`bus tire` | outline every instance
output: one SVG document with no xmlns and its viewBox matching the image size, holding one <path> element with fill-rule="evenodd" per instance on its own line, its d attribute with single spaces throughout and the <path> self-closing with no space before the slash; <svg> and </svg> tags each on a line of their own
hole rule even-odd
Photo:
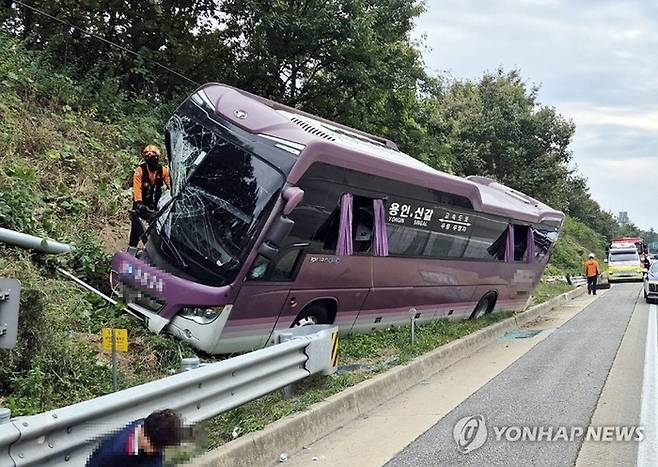
<svg viewBox="0 0 658 467">
<path fill-rule="evenodd" d="M 319 324 L 327 324 L 328 320 L 328 311 L 324 304 L 316 302 L 307 306 L 296 318 L 291 326 L 292 327 Z"/>
<path fill-rule="evenodd" d="M 491 291 L 484 294 L 475 307 L 468 320 L 474 320 L 492 312 L 495 306 L 497 298 L 496 292 Z"/>
</svg>

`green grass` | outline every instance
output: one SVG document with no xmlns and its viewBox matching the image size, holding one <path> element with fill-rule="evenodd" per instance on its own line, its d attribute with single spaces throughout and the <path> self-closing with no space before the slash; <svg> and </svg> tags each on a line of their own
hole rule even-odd
<svg viewBox="0 0 658 467">
<path fill-rule="evenodd" d="M 10 407 L 14 416 L 29 415 L 103 395 L 111 390 L 110 356 L 100 351 L 100 328 L 110 326 L 129 328 L 130 351 L 119 358 L 119 386 L 128 387 L 162 377 L 177 371 L 180 357 L 194 354 L 192 349 L 174 339 L 154 335 L 134 319 L 81 290 L 55 272 L 55 266 L 63 267 L 106 292 L 110 256 L 101 248 L 112 240 L 123 241 L 120 230 L 128 224 L 126 212 L 132 201 L 125 182 L 138 160 L 136 148 L 146 143 L 162 142 L 161 128 L 173 102 L 161 104 L 124 98 L 112 82 L 80 82 L 52 69 L 42 55 L 25 50 L 19 42 L 0 34 L 0 226 L 75 244 L 76 249 L 73 255 L 52 257 L 0 245 L 0 277 L 17 277 L 23 284 L 18 345 L 12 351 L 0 350 L 0 406 Z M 209 448 L 230 440 L 233 429 L 250 432 L 369 378 L 394 365 L 402 364 L 425 352 L 508 316 L 501 312 L 471 323 L 439 321 L 419 327 L 416 346 L 410 346 L 407 328 L 396 328 L 361 336 L 351 336 L 341 341 L 341 365 L 358 365 L 354 371 L 325 378 L 313 378 L 300 384 L 295 398 L 285 402 L 277 392 L 203 424 L 208 433 L 203 447 Z M 583 225 L 568 221 L 551 265 L 557 272 L 579 264 L 580 257 L 588 252 L 587 239 L 592 236 Z M 119 239 L 107 236 L 119 229 Z"/>
<path fill-rule="evenodd" d="M 0 406 L 10 407 L 14 416 L 29 415 L 96 397 L 111 392 L 110 356 L 99 351 L 100 331 L 104 325 L 129 328 L 130 351 L 119 358 L 119 384 L 124 388 L 165 376 L 178 369 L 180 355 L 191 356 L 192 350 L 175 340 L 153 335 L 139 323 L 77 287 L 56 273 L 55 266 L 63 267 L 108 293 L 109 256 L 101 247 L 108 242 L 108 233 L 128 224 L 127 212 L 132 197 L 124 185 L 138 159 L 136 148 L 147 142 L 158 141 L 163 122 L 159 108 L 130 99 L 111 89 L 111 79 L 106 83 L 76 81 L 52 69 L 41 54 L 25 50 L 18 41 L 0 35 L 0 226 L 73 244 L 76 248 L 74 254 L 52 257 L 0 244 L 0 277 L 14 277 L 22 282 L 18 343 L 12 351 L 0 349 Z M 118 243 L 127 241 L 119 232 Z"/>
<path fill-rule="evenodd" d="M 538 304 L 543 303 L 563 293 L 569 292 L 574 289 L 574 287 L 562 282 L 556 282 L 550 283 L 540 282 L 534 292 L 532 296 L 532 304 Z"/>
</svg>

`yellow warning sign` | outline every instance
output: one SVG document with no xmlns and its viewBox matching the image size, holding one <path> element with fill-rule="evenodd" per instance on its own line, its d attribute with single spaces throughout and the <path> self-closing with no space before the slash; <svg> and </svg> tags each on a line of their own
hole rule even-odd
<svg viewBox="0 0 658 467">
<path fill-rule="evenodd" d="M 115 339 L 116 351 L 121 352 L 128 352 L 128 336 L 127 329 L 118 328 L 114 330 L 115 334 Z M 112 352 L 112 328 L 102 328 L 102 347 L 104 352 Z"/>
<path fill-rule="evenodd" d="M 332 366 L 335 367 L 337 366 L 338 356 L 338 349 L 339 343 L 338 332 L 334 332 L 333 334 L 332 332 L 332 347 L 331 358 Z"/>
</svg>

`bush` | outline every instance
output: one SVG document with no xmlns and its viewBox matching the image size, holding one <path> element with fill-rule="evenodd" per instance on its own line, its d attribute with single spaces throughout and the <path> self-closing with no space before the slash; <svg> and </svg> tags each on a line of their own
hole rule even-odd
<svg viewBox="0 0 658 467">
<path fill-rule="evenodd" d="M 607 244 L 605 238 L 581 222 L 571 217 L 567 217 L 563 228 L 548 266 L 546 270 L 545 274 L 550 275 L 562 275 L 566 273 L 575 274 L 582 274 L 583 264 L 589 253 L 593 252 L 600 260 L 605 257 L 606 247 Z"/>
<path fill-rule="evenodd" d="M 129 353 L 121 355 L 119 361 L 119 383 L 123 388 L 167 375 L 178 368 L 180 356 L 192 354 L 190 348 L 172 339 L 153 335 L 133 318 L 111 307 L 101 299 L 80 289 L 55 271 L 56 266 L 66 268 L 95 287 L 107 292 L 110 255 L 103 251 L 104 230 L 111 226 L 127 239 L 129 225 L 126 212 L 130 205 L 130 194 L 123 186 L 137 161 L 137 148 L 147 143 L 160 141 L 167 105 L 127 99 L 110 80 L 98 80 L 92 76 L 82 81 L 74 81 L 62 72 L 55 72 L 41 53 L 27 51 L 15 40 L 0 34 L 0 226 L 73 244 L 76 249 L 72 254 L 53 257 L 0 244 L 0 277 L 14 277 L 22 281 L 18 344 L 13 350 L 0 350 L 0 404 L 10 407 L 14 415 L 28 415 L 106 394 L 111 390 L 111 358 L 100 350 L 100 331 L 105 325 L 129 329 Z"/>
</svg>

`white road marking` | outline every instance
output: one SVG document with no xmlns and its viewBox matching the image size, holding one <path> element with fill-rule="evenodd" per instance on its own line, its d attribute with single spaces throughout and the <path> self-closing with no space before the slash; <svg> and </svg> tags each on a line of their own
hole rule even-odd
<svg viewBox="0 0 658 467">
<path fill-rule="evenodd" d="M 644 371 L 641 401 L 641 406 L 640 425 L 644 427 L 645 439 L 640 442 L 638 447 L 637 466 L 641 467 L 655 465 L 656 459 L 658 459 L 658 423 L 656 399 L 657 395 L 658 379 L 657 355 L 658 351 L 657 326 L 657 305 L 651 304 L 648 316 L 648 320 L 645 353 Z"/>
</svg>

